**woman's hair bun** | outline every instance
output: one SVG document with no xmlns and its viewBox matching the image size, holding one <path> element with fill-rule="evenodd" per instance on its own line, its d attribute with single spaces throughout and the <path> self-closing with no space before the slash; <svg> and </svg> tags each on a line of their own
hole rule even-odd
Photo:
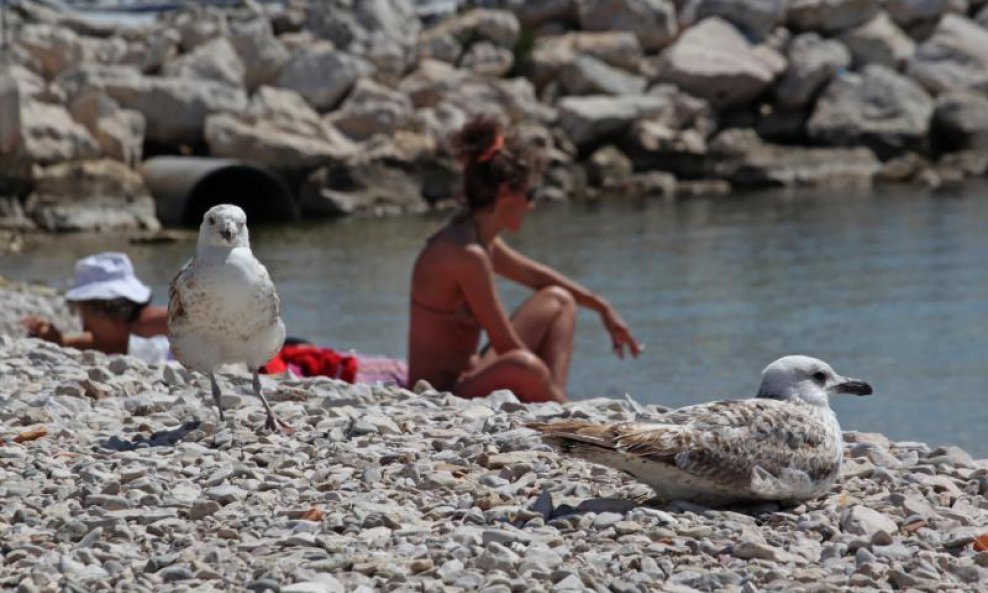
<svg viewBox="0 0 988 593">
<path fill-rule="evenodd" d="M 468 122 L 452 139 L 451 147 L 453 156 L 459 161 L 464 164 L 476 163 L 485 160 L 489 160 L 493 153 L 504 142 L 502 126 L 496 119 L 486 116 L 479 116 Z"/>
</svg>

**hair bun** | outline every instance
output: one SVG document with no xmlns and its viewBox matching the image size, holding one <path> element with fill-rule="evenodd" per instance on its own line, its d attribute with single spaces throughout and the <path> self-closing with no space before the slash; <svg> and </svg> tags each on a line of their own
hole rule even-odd
<svg viewBox="0 0 988 593">
<path fill-rule="evenodd" d="M 501 124 L 493 118 L 481 116 L 469 121 L 453 139 L 452 144 L 452 152 L 455 158 L 464 164 L 483 162 L 490 160 L 504 144 L 504 138 Z"/>
</svg>

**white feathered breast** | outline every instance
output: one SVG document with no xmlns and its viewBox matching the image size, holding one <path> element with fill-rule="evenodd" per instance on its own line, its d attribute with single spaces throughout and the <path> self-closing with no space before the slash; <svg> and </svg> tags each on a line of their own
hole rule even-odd
<svg viewBox="0 0 988 593">
<path fill-rule="evenodd" d="M 248 248 L 231 249 L 223 258 L 194 258 L 184 266 L 172 282 L 169 303 L 169 335 L 175 357 L 187 367 L 204 372 L 214 371 L 221 364 L 244 363 L 254 369 L 269 361 L 284 343 L 285 329 L 280 317 L 280 301 L 266 268 L 254 257 Z"/>
</svg>

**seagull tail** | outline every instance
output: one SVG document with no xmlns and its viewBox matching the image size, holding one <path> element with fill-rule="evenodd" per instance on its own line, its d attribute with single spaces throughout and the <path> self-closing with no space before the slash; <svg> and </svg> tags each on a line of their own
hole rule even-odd
<svg viewBox="0 0 988 593">
<path fill-rule="evenodd" d="M 617 445 L 614 430 L 609 426 L 577 421 L 566 421 L 550 423 L 536 422 L 526 424 L 526 427 L 541 432 L 543 441 L 562 452 L 585 458 L 593 458 L 604 452 L 613 452 Z"/>
</svg>

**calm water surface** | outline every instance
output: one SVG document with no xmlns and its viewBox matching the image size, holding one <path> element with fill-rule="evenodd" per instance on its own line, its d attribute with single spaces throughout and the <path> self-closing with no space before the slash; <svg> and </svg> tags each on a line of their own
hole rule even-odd
<svg viewBox="0 0 988 593">
<path fill-rule="evenodd" d="M 978 456 L 988 456 L 988 231 L 988 184 L 936 195 L 909 188 L 887 188 L 860 195 L 837 192 L 771 193 L 671 204 L 657 202 L 545 207 L 532 215 L 522 232 L 507 239 L 526 253 L 554 266 L 613 301 L 647 349 L 640 359 L 619 361 L 611 354 L 608 338 L 595 313 L 581 312 L 570 386 L 573 397 L 630 395 L 643 402 L 677 406 L 721 398 L 747 397 L 756 391 L 761 369 L 780 355 L 802 353 L 823 358 L 844 374 L 870 381 L 876 395 L 833 402 L 845 429 L 883 432 L 895 439 L 958 444 Z M 258 227 L 251 230 L 256 254 L 266 263 L 279 288 L 289 333 L 337 347 L 398 356 L 405 356 L 409 273 L 418 248 L 443 218 L 428 216 L 377 220 L 353 220 L 289 227 Z M 125 249 L 132 255 L 140 276 L 153 287 L 156 302 L 164 303 L 170 278 L 195 248 L 191 241 L 168 245 L 128 245 L 122 238 L 73 236 L 19 255 L 0 255 L 0 275 L 66 285 L 77 255 L 104 249 Z M 522 289 L 502 283 L 504 300 L 516 307 L 527 295 Z"/>
</svg>

